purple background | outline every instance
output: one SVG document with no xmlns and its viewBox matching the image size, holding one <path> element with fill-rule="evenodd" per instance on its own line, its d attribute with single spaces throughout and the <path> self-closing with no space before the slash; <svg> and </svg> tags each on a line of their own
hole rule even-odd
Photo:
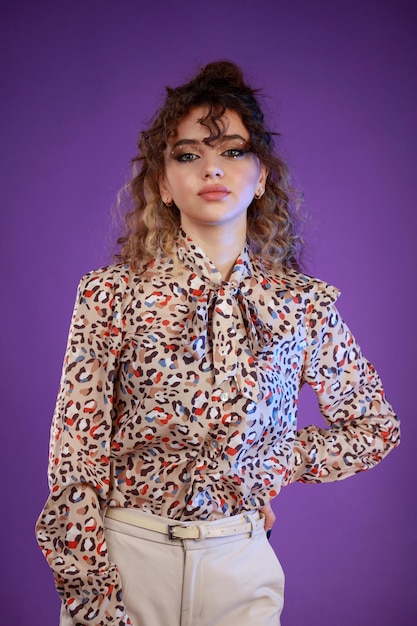
<svg viewBox="0 0 417 626">
<path fill-rule="evenodd" d="M 1 136 L 2 332 L 2 409 L 1 622 L 18 626 L 52 626 L 58 623 L 58 601 L 50 572 L 34 540 L 33 526 L 47 495 L 46 472 L 49 430 L 76 286 L 82 273 L 108 262 L 112 238 L 110 208 L 126 176 L 129 158 L 134 155 L 137 132 L 155 110 L 166 84 L 175 85 L 189 77 L 200 64 L 226 57 L 240 63 L 269 96 L 265 104 L 273 126 L 283 132 L 282 147 L 305 195 L 309 213 L 307 271 L 339 286 L 344 294 L 338 304 L 366 354 L 379 370 L 390 400 L 402 418 L 403 444 L 378 468 L 343 482 L 318 486 L 294 485 L 284 490 L 274 504 L 278 519 L 271 539 L 288 578 L 282 626 L 392 626 L 417 624 L 415 441 L 417 437 L 410 392 L 414 382 L 416 286 L 415 278 L 417 101 L 416 82 L 417 54 L 417 12 L 413 1 L 255 0 L 121 1 L 83 0 L 41 2 L 3 1 L 1 5 Z M 302 397 L 300 422 L 321 421 L 311 397 Z"/>
</svg>

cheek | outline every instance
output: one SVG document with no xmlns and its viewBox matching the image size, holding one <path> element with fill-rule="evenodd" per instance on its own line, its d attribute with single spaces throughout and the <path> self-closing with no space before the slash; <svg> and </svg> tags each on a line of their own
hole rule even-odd
<svg viewBox="0 0 417 626">
<path fill-rule="evenodd" d="M 242 167 L 241 175 L 244 176 L 248 183 L 253 185 L 257 183 L 260 176 L 261 170 L 260 164 L 256 158 L 252 155 L 251 161 L 245 163 L 243 169 Z"/>
<path fill-rule="evenodd" d="M 185 190 L 190 187 L 190 181 L 191 177 L 189 172 L 179 171 L 172 171 L 167 173 L 167 180 L 171 190 L 174 192 L 181 193 L 181 191 Z"/>
<path fill-rule="evenodd" d="M 260 169 L 251 167 L 249 171 L 242 173 L 242 177 L 245 182 L 244 185 L 247 190 L 256 190 L 258 183 L 260 175 Z"/>
</svg>

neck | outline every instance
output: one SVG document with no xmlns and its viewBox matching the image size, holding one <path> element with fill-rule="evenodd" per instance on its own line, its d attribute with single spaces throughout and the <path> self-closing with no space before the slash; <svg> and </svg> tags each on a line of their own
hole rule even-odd
<svg viewBox="0 0 417 626">
<path fill-rule="evenodd" d="M 182 226 L 184 230 L 192 239 L 206 254 L 221 273 L 223 280 L 228 281 L 236 260 L 242 252 L 246 239 L 246 228 L 231 228 L 227 229 L 216 225 L 205 225 L 201 227 L 183 223 Z"/>
</svg>

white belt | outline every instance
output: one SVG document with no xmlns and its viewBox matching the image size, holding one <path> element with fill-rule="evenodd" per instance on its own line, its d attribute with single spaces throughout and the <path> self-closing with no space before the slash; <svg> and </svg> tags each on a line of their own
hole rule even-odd
<svg viewBox="0 0 417 626">
<path fill-rule="evenodd" d="M 263 527 L 264 523 L 263 518 L 254 519 L 248 515 L 244 515 L 240 522 L 233 523 L 232 518 L 226 518 L 223 525 L 219 525 L 211 522 L 187 526 L 177 523 L 169 524 L 160 520 L 156 517 L 140 517 L 129 511 L 129 509 L 118 507 L 109 507 L 105 513 L 108 518 L 167 535 L 169 539 L 189 539 L 200 540 L 208 538 L 214 538 L 236 536 L 242 534 L 249 534 L 250 538 L 260 523 Z"/>
</svg>

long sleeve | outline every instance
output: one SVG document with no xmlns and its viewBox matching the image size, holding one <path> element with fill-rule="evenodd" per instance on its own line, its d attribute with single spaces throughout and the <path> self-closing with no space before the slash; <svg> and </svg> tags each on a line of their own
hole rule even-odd
<svg viewBox="0 0 417 626">
<path fill-rule="evenodd" d="M 308 324 L 309 344 L 306 351 L 302 381 L 308 383 L 316 393 L 321 412 L 329 428 L 310 426 L 300 429 L 296 435 L 291 465 L 284 482 L 327 482 L 343 479 L 374 466 L 399 443 L 399 422 L 385 396 L 380 379 L 372 365 L 364 358 L 358 345 L 333 303 L 327 301 L 324 306 L 318 307 L 316 303 L 310 307 L 312 311 Z"/>
<path fill-rule="evenodd" d="M 50 495 L 37 523 L 37 539 L 54 575 L 57 589 L 75 625 L 107 625 L 127 626 L 130 622 L 122 602 L 121 584 L 116 567 L 108 559 L 103 528 L 103 517 L 106 496 L 110 485 L 110 449 L 114 395 L 114 380 L 118 360 L 120 289 L 117 294 L 117 284 L 122 278 L 116 274 L 101 270 L 85 277 L 80 284 L 69 335 L 60 388 L 51 430 L 49 472 Z"/>
</svg>

